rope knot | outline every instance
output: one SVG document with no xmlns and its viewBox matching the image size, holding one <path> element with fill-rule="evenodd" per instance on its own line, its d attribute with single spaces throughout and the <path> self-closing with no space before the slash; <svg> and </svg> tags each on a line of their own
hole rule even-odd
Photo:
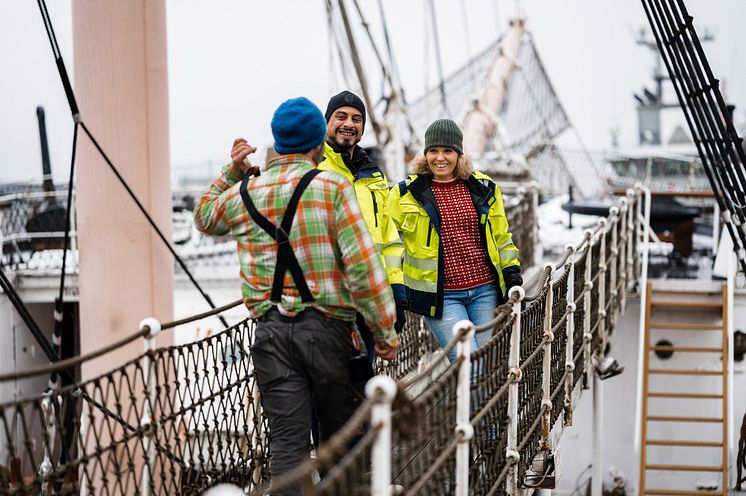
<svg viewBox="0 0 746 496">
<path fill-rule="evenodd" d="M 512 367 L 509 371 L 508 373 L 508 377 L 511 381 L 515 383 L 520 382 L 520 381 L 522 377 L 522 370 L 518 367 Z"/>
</svg>

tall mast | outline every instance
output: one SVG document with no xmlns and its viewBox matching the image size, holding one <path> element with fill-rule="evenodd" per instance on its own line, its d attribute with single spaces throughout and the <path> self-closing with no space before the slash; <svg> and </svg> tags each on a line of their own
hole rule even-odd
<svg viewBox="0 0 746 496">
<path fill-rule="evenodd" d="M 338 3 L 345 30 L 346 35 L 350 49 L 352 61 L 356 71 L 367 109 L 368 119 L 372 126 L 378 143 L 382 144 L 381 128 L 375 116 L 373 106 L 373 102 L 370 97 L 367 86 L 367 81 L 360 60 L 358 51 L 346 11 L 344 4 L 344 0 L 338 0 Z"/>
<path fill-rule="evenodd" d="M 511 21 L 510 28 L 506 34 L 499 51 L 495 55 L 486 72 L 486 76 L 480 88 L 474 98 L 471 106 L 466 112 L 461 122 L 464 133 L 464 149 L 469 151 L 472 156 L 479 157 L 484 153 L 487 144 L 498 132 L 498 116 L 505 97 L 510 79 L 516 68 L 516 62 L 525 32 L 525 18 L 516 18 Z"/>
</svg>

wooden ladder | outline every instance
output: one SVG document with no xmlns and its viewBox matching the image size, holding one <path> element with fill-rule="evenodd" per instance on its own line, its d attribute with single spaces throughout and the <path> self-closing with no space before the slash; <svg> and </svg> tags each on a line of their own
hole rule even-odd
<svg viewBox="0 0 746 496">
<path fill-rule="evenodd" d="M 646 352 L 644 356 L 639 495 L 709 495 L 718 494 L 727 495 L 728 478 L 727 473 L 728 456 L 727 449 L 727 356 L 727 289 L 725 283 L 715 294 L 682 290 L 656 290 L 649 281 L 646 288 L 645 341 Z M 702 490 L 686 490 L 648 487 L 646 477 L 649 471 L 674 471 L 707 473 L 720 472 L 722 479 L 718 492 Z M 690 376 L 720 376 L 721 391 L 693 392 L 650 390 L 651 375 Z M 708 440 L 652 439 L 648 437 L 648 423 L 667 424 L 675 431 L 678 427 L 704 423 L 721 423 L 720 439 Z M 716 354 L 722 357 L 720 370 L 706 370 L 694 368 L 650 368 L 650 357 L 655 352 L 672 352 L 711 357 Z M 651 413 L 650 398 L 674 399 L 686 402 L 687 406 L 703 407 L 707 402 L 716 401 L 722 404 L 720 416 L 697 416 L 663 415 Z M 682 335 L 682 333 L 702 339 L 716 331 L 721 333 L 720 346 L 696 346 L 654 345 L 650 336 L 657 331 L 667 331 L 667 335 Z M 651 447 L 670 447 L 694 463 L 688 464 L 667 464 L 665 460 L 650 461 L 647 449 Z M 705 465 L 696 463 L 704 455 L 719 447 L 721 461 L 719 465 Z M 711 315 L 711 320 L 722 319 L 718 324 L 685 322 L 689 315 Z M 677 312 L 677 321 L 656 320 L 655 313 L 664 310 Z M 719 296 L 719 301 L 712 301 Z"/>
</svg>

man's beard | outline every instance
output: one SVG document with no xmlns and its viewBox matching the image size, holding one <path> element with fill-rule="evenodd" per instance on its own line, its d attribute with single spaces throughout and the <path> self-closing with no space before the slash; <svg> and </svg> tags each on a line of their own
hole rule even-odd
<svg viewBox="0 0 746 496">
<path fill-rule="evenodd" d="M 339 135 L 339 129 L 335 137 L 334 141 L 338 148 L 348 152 L 357 144 L 359 140 L 357 134 L 353 137 L 346 137 Z"/>
</svg>

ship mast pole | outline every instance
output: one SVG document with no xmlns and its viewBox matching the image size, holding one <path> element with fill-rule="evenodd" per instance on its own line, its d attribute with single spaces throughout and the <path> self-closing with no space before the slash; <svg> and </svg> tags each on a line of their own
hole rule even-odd
<svg viewBox="0 0 746 496">
<path fill-rule="evenodd" d="M 75 90 L 81 118 L 155 222 L 169 238 L 171 231 L 171 209 L 165 0 L 155 0 L 146 2 L 72 2 L 73 24 Z M 151 316 L 165 322 L 173 319 L 173 260 L 169 252 L 102 158 L 91 141 L 84 138 L 78 141 L 76 205 L 79 250 L 80 326 L 80 353 L 84 354 L 135 332 L 141 319 Z M 83 380 L 108 371 L 111 362 L 94 361 L 85 363 L 82 368 Z M 142 353 L 142 343 L 133 342 L 114 358 L 119 364 Z"/>
<path fill-rule="evenodd" d="M 499 131 L 497 118 L 507 91 L 508 84 L 512 75 L 516 68 L 516 62 L 520 49 L 525 31 L 525 20 L 521 18 L 512 19 L 509 30 L 506 34 L 499 51 L 495 56 L 486 73 L 485 79 L 477 86 L 481 88 L 474 98 L 472 106 L 467 110 L 461 121 L 464 137 L 464 147 L 473 157 L 480 157 L 484 152 L 487 144 Z"/>
<path fill-rule="evenodd" d="M 344 0 L 338 0 L 338 4 L 346 35 L 350 49 L 351 57 L 361 88 L 367 109 L 368 118 L 373 128 L 377 143 L 383 145 L 382 134 L 381 127 L 375 115 L 373 102 L 370 97 L 367 86 L 367 81 L 360 60 L 356 44 L 344 4 Z"/>
</svg>

